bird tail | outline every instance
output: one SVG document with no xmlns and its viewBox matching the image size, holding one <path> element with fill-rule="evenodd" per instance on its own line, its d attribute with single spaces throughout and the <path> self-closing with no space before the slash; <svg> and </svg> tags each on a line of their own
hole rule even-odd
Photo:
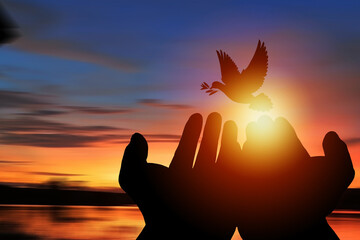
<svg viewBox="0 0 360 240">
<path fill-rule="evenodd" d="M 269 97 L 266 95 L 262 93 L 253 98 L 253 99 L 250 103 L 250 108 L 254 110 L 261 111 L 266 111 L 270 110 L 273 106 L 273 105 Z"/>
</svg>

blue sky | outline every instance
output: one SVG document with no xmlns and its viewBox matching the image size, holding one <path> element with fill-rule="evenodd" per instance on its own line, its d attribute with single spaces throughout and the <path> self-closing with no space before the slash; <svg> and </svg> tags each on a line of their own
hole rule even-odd
<svg viewBox="0 0 360 240">
<path fill-rule="evenodd" d="M 356 1 L 347 1 L 343 3 L 327 1 L 311 3 L 304 1 L 250 1 L 211 1 L 211 3 L 199 1 L 182 2 L 154 1 L 19 1 L 4 1 L 8 9 L 21 28 L 22 38 L 13 44 L 2 49 L 1 63 L 5 69 L 7 65 L 17 70 L 6 69 L 2 71 L 10 80 L 1 80 L 1 87 L 13 90 L 40 92 L 45 91 L 50 94 L 58 94 L 64 100 L 114 105 L 118 101 L 134 108 L 137 99 L 148 98 L 157 98 L 167 101 L 187 101 L 182 97 L 184 92 L 195 91 L 202 80 L 197 80 L 198 75 L 216 80 L 219 76 L 215 50 L 221 48 L 235 53 L 242 45 L 246 46 L 242 64 L 246 64 L 258 39 L 264 40 L 267 44 L 270 52 L 277 50 L 290 52 L 286 59 L 275 59 L 270 55 L 270 68 L 278 60 L 288 72 L 297 71 L 306 64 L 303 58 L 318 58 L 318 74 L 325 75 L 322 64 L 331 64 L 338 68 L 349 68 L 353 71 L 359 60 L 353 52 L 351 48 L 343 45 L 354 45 L 359 35 L 359 29 L 355 27 L 359 5 Z M 347 60 L 346 65 L 335 61 L 343 60 Z M 307 50 L 306 55 L 301 50 Z M 290 56 L 300 53 L 300 56 Z"/>
</svg>

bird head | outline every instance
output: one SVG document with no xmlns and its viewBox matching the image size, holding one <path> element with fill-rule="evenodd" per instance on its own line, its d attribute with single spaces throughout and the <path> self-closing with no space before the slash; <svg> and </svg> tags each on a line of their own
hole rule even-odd
<svg viewBox="0 0 360 240">
<path fill-rule="evenodd" d="M 220 89 L 225 85 L 223 84 L 222 83 L 218 81 L 214 81 L 212 84 L 210 89 Z"/>
<path fill-rule="evenodd" d="M 216 93 L 218 91 L 213 89 L 219 89 L 223 87 L 224 85 L 221 83 L 216 81 L 212 83 L 211 87 L 209 87 L 209 85 L 205 82 L 204 81 L 201 85 L 201 90 L 206 90 L 206 94 L 207 93 L 210 95 L 212 95 Z"/>
<path fill-rule="evenodd" d="M 222 82 L 214 81 L 211 86 L 209 90 L 205 92 L 209 93 L 209 95 L 212 95 L 216 93 L 218 91 L 213 89 L 219 89 L 219 90 L 223 89 L 224 85 L 225 84 L 220 83 Z"/>
</svg>

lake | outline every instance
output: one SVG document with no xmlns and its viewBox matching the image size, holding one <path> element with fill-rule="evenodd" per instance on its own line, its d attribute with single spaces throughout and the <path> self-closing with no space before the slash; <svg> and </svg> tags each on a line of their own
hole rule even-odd
<svg viewBox="0 0 360 240">
<path fill-rule="evenodd" d="M 136 207 L 102 207 L 80 206 L 59 207 L 47 206 L 0 206 L 0 238 L 8 240 L 96 240 L 125 240 L 136 239 L 144 224 L 141 213 Z M 342 240 L 360 240 L 360 211 L 336 211 L 328 218 L 329 223 Z M 231 240 L 237 240 L 241 239 L 237 232 Z"/>
</svg>

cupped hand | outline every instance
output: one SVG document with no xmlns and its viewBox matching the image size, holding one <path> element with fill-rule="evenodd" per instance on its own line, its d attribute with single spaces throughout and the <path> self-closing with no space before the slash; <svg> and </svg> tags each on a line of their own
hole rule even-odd
<svg viewBox="0 0 360 240">
<path fill-rule="evenodd" d="M 336 235 L 327 224 L 325 217 L 333 210 L 342 194 L 352 181 L 354 176 L 354 172 L 349 153 L 345 144 L 334 131 L 327 133 L 323 141 L 324 157 L 310 157 L 298 138 L 292 126 L 283 118 L 279 118 L 274 122 L 269 118 L 262 118 L 258 122 L 249 124 L 247 128 L 247 140 L 243 147 L 241 158 L 238 163 L 238 188 L 237 195 L 238 228 L 243 239 L 337 239 Z"/>
<path fill-rule="evenodd" d="M 236 155 L 240 148 L 237 142 L 237 132 L 236 125 L 232 122 L 225 123 L 222 136 L 222 144 L 218 159 L 217 156 L 218 141 L 221 128 L 221 115 L 212 112 L 207 119 L 200 147 L 194 164 L 196 151 L 202 126 L 202 118 L 200 114 L 195 114 L 190 117 L 185 127 L 179 144 L 169 167 L 146 162 L 148 150 L 147 142 L 143 136 L 137 133 L 132 136 L 131 141 L 124 152 L 119 178 L 120 185 L 136 203 L 143 215 L 145 222 L 145 227 L 137 239 L 231 239 L 236 227 L 233 215 L 233 199 L 227 198 L 228 192 L 233 191 L 227 182 L 226 165 L 230 158 L 229 153 Z"/>
</svg>

